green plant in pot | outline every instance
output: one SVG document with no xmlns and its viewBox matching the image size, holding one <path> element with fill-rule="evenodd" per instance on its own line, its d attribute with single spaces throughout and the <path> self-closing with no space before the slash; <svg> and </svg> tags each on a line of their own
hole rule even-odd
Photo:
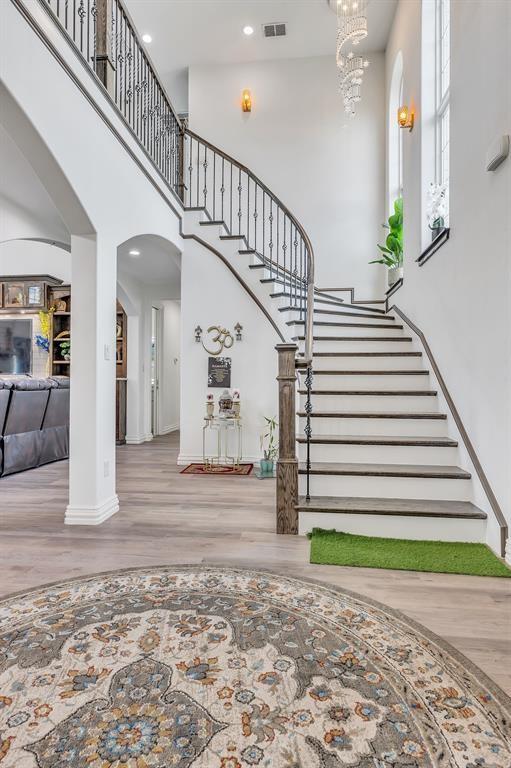
<svg viewBox="0 0 511 768">
<path fill-rule="evenodd" d="M 384 228 L 388 230 L 388 234 L 386 238 L 385 245 L 378 244 L 381 254 L 381 258 L 372 261 L 369 263 L 376 263 L 385 265 L 388 269 L 388 286 L 392 285 L 403 276 L 403 198 L 400 197 L 394 201 L 394 213 L 388 218 L 388 224 L 383 224 Z"/>
<path fill-rule="evenodd" d="M 70 354 L 71 342 L 68 340 L 65 340 L 58 342 L 61 356 L 64 360 L 68 361 L 70 360 L 71 352 Z"/>
<path fill-rule="evenodd" d="M 276 417 L 264 417 L 266 424 L 264 432 L 261 435 L 260 442 L 263 453 L 263 457 L 260 461 L 261 474 L 266 475 L 273 475 L 274 467 L 274 463 L 278 453 L 278 446 L 276 440 L 276 430 L 278 425 Z"/>
</svg>

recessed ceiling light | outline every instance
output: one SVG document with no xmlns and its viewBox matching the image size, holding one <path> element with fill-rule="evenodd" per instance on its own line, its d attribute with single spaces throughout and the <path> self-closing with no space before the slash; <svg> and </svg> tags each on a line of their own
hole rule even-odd
<svg viewBox="0 0 511 768">
<path fill-rule="evenodd" d="M 247 36 L 249 36 L 253 34 L 254 30 L 252 26 L 248 25 L 243 28 L 243 33 Z"/>
<path fill-rule="evenodd" d="M 143 42 L 146 43 L 151 43 L 152 41 L 152 36 L 148 34 L 143 34 L 142 37 Z"/>
<path fill-rule="evenodd" d="M 141 253 L 139 250 L 133 249 L 129 251 L 129 255 L 135 257 L 137 257 L 141 255 Z"/>
</svg>

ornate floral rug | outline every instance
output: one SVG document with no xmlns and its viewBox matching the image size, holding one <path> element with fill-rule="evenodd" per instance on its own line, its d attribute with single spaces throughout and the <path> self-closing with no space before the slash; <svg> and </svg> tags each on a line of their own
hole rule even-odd
<svg viewBox="0 0 511 768">
<path fill-rule="evenodd" d="M 0 605 L 0 768 L 251 768 L 423 768 L 507 768 L 511 765 L 510 700 L 473 665 L 424 629 L 396 613 L 365 598 L 316 583 L 242 569 L 193 566 L 176 566 L 120 571 L 46 587 L 4 600 Z"/>
</svg>

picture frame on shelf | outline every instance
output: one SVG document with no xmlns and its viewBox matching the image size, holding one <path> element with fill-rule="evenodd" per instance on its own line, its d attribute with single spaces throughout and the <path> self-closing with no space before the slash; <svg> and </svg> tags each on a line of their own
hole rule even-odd
<svg viewBox="0 0 511 768">
<path fill-rule="evenodd" d="M 25 284 L 22 282 L 8 282 L 4 284 L 5 295 L 4 308 L 16 308 L 20 309 L 25 307 Z"/>
<path fill-rule="evenodd" d="M 41 282 L 35 282 L 25 284 L 25 303 L 27 308 L 36 308 L 41 309 L 46 305 L 45 298 L 44 284 Z"/>
</svg>

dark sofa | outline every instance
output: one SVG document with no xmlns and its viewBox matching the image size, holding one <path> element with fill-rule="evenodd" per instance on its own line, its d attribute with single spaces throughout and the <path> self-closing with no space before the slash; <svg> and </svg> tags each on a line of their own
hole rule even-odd
<svg viewBox="0 0 511 768">
<path fill-rule="evenodd" d="M 27 377 L 0 378 L 0 423 L 1 427 L 0 468 L 2 476 L 28 469 L 68 457 L 69 431 L 69 379 L 62 377 L 43 379 L 36 379 Z"/>
</svg>

